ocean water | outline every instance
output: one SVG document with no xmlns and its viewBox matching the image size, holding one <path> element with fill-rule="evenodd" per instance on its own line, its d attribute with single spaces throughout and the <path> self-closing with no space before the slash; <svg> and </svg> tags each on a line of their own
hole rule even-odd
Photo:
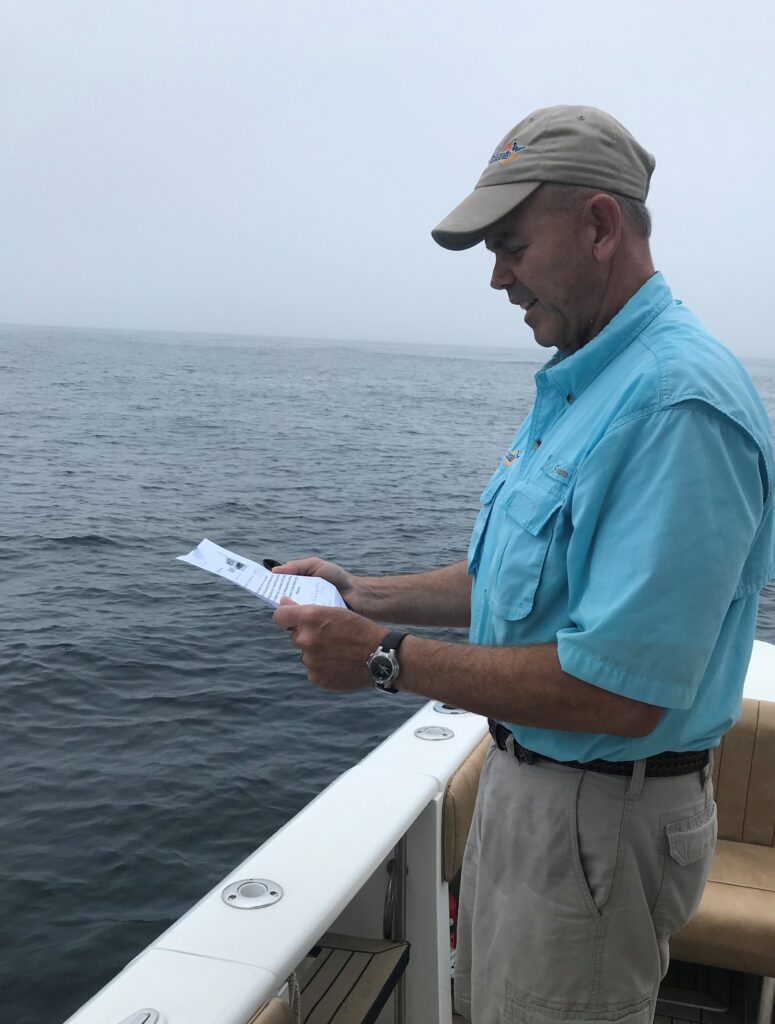
<svg viewBox="0 0 775 1024">
<path fill-rule="evenodd" d="M 534 374 L 542 361 L 504 350 L 366 346 L 344 343 L 66 329 L 0 327 L 0 509 L 3 525 L 0 566 L 0 1010 L 13 1024 L 58 1024 L 330 781 L 375 746 L 423 702 L 406 695 L 329 695 L 310 686 L 286 636 L 272 626 L 270 613 L 249 594 L 174 560 L 205 536 L 255 559 L 317 553 L 357 572 L 405 572 L 432 568 L 463 558 L 480 491 L 532 401 Z M 748 364 L 772 417 L 775 413 L 775 362 Z M 775 592 L 767 590 L 762 601 L 758 636 L 775 642 Z M 461 640 L 461 631 L 437 630 L 426 634 Z"/>
</svg>

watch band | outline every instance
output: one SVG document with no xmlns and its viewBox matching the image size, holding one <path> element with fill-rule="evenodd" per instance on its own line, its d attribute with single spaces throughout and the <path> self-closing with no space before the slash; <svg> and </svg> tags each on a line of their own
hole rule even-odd
<svg viewBox="0 0 775 1024">
<path fill-rule="evenodd" d="M 397 652 L 402 642 L 408 634 L 404 632 L 393 630 L 386 634 L 386 635 L 380 643 L 379 646 L 383 651 L 388 651 L 392 650 Z"/>
</svg>

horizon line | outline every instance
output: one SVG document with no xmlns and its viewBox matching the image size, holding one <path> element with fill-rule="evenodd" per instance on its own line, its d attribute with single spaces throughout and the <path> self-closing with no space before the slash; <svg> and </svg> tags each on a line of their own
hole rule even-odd
<svg viewBox="0 0 775 1024">
<path fill-rule="evenodd" d="M 226 338 L 230 338 L 300 342 L 321 342 L 333 344 L 395 345 L 408 347 L 420 345 L 467 349 L 488 348 L 506 352 L 510 351 L 525 355 L 536 355 L 536 361 L 542 361 L 541 348 L 536 352 L 531 348 L 491 344 L 486 346 L 475 342 L 454 342 L 408 341 L 302 335 L 263 334 L 234 331 L 144 327 L 109 327 L 98 325 L 82 324 L 28 323 L 19 322 L 0 321 L 0 328 L 18 328 L 100 331 L 120 333 L 145 333 Z"/>
<path fill-rule="evenodd" d="M 119 333 L 137 333 L 179 335 L 184 336 L 198 335 L 205 337 L 287 341 L 292 342 L 321 342 L 329 344 L 344 344 L 378 346 L 383 345 L 394 345 L 407 348 L 420 346 L 456 348 L 469 351 L 478 349 L 502 352 L 510 352 L 523 357 L 532 357 L 533 361 L 542 362 L 551 357 L 541 355 L 548 350 L 536 345 L 537 349 L 514 345 L 482 344 L 475 342 L 448 342 L 382 340 L 363 338 L 351 338 L 298 335 L 264 334 L 234 331 L 145 327 L 107 327 L 99 325 L 12 322 L 0 321 L 0 328 L 62 329 L 67 330 L 101 331 Z M 775 361 L 775 356 L 763 355 L 749 352 L 739 353 L 726 346 L 733 355 L 742 360 Z"/>
</svg>

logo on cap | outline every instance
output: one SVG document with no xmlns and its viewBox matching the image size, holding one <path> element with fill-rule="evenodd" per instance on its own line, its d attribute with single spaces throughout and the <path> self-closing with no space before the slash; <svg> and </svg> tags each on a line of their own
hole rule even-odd
<svg viewBox="0 0 775 1024">
<path fill-rule="evenodd" d="M 496 162 L 508 162 L 514 159 L 522 151 L 528 147 L 519 143 L 514 139 L 506 148 L 494 151 L 488 162 L 488 166 Z"/>
</svg>

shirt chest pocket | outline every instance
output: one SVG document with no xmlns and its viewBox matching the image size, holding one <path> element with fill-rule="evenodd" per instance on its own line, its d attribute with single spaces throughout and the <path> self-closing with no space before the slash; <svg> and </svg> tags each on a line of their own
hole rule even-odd
<svg viewBox="0 0 775 1024">
<path fill-rule="evenodd" d="M 517 484 L 505 500 L 501 532 L 490 569 L 487 586 L 489 603 L 494 614 L 503 619 L 518 620 L 527 616 L 532 609 L 547 553 L 554 531 L 559 512 L 564 502 L 564 495 L 550 494 L 528 483 Z"/>
<path fill-rule="evenodd" d="M 467 572 L 470 576 L 475 573 L 479 564 L 483 538 L 492 510 L 494 500 L 505 480 L 503 473 L 497 473 L 490 481 L 480 496 L 481 508 L 473 529 L 468 551 L 467 564 Z"/>
</svg>

